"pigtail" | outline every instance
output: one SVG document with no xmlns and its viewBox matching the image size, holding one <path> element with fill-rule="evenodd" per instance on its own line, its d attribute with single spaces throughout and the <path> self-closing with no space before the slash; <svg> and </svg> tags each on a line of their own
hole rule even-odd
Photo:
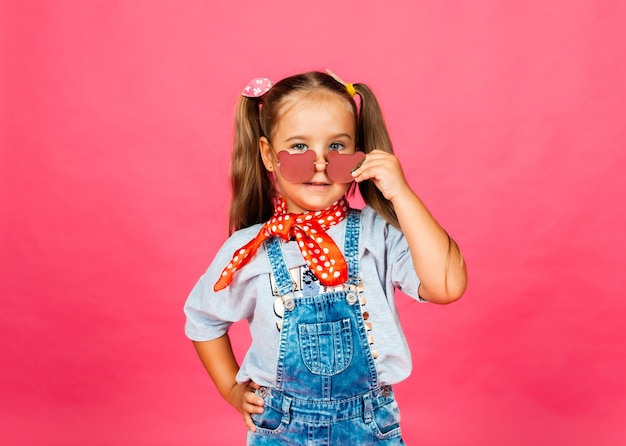
<svg viewBox="0 0 626 446">
<path fill-rule="evenodd" d="M 235 121 L 235 134 L 232 155 L 230 177 L 232 193 L 229 221 L 229 233 L 231 234 L 237 230 L 268 220 L 273 215 L 273 188 L 271 179 L 267 171 L 263 167 L 259 145 L 260 136 L 264 136 L 260 126 L 259 115 L 259 99 L 241 96 L 237 105 Z"/>
<path fill-rule="evenodd" d="M 384 119 L 382 111 L 374 94 L 367 85 L 359 83 L 353 84 L 356 93 L 360 98 L 360 110 L 358 118 L 357 135 L 357 146 L 366 153 L 370 152 L 375 149 L 381 150 L 389 153 L 393 153 L 392 143 Z M 399 229 L 400 227 L 395 211 L 391 202 L 387 200 L 373 182 L 369 181 L 365 181 L 358 184 L 361 195 L 364 201 L 375 210 L 390 224 Z"/>
</svg>

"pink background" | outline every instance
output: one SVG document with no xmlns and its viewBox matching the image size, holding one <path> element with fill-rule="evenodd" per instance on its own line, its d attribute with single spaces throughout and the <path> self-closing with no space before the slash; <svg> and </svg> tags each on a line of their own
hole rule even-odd
<svg viewBox="0 0 626 446">
<path fill-rule="evenodd" d="M 626 382 L 624 266 L 626 215 L 624 204 L 626 153 L 626 8 L 624 2 L 603 0 L 455 1 L 319 1 L 308 4 L 291 1 L 3 1 L 0 7 L 0 131 L 1 295 L 0 442 L 12 445 L 242 445 L 246 432 L 238 414 L 219 398 L 183 333 L 183 301 L 227 234 L 228 166 L 234 102 L 242 86 L 254 77 L 280 78 L 304 70 L 330 68 L 348 81 L 369 83 L 382 102 L 395 146 L 411 184 L 464 249 L 471 273 L 467 295 L 454 306 L 419 305 L 400 295 L 399 304 L 414 356 L 414 373 L 398 387 L 406 442 L 415 445 L 625 445 Z M 245 349 L 246 329 L 242 325 L 233 331 L 239 355 Z"/>
</svg>

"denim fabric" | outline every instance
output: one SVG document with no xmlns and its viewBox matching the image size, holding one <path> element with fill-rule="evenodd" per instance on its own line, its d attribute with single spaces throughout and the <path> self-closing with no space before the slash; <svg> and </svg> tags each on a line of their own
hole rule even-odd
<svg viewBox="0 0 626 446">
<path fill-rule="evenodd" d="M 276 313 L 277 296 L 269 279 L 271 270 L 267 254 L 267 246 L 262 246 L 247 266 L 235 273 L 233 283 L 227 288 L 215 293 L 213 287 L 224 267 L 232 258 L 233 252 L 251 240 L 259 232 L 260 224 L 235 232 L 222 246 L 206 271 L 195 285 L 185 304 L 185 333 L 191 339 L 199 342 L 215 339 L 225 334 L 234 321 L 248 321 L 253 342 L 242 359 L 236 380 L 241 383 L 252 380 L 263 386 L 275 387 L 280 331 L 275 328 L 280 321 Z M 358 237 L 358 268 L 362 281 L 362 310 L 368 312 L 367 327 L 374 340 L 370 347 L 375 354 L 379 385 L 393 385 L 406 379 L 412 370 L 411 353 L 399 320 L 394 291 L 399 288 L 406 295 L 416 297 L 419 281 L 415 273 L 407 242 L 402 233 L 388 223 L 368 205 L 360 211 L 360 231 L 356 236 L 352 230 L 348 237 Z M 312 272 L 303 266 L 304 260 L 296 240 L 278 244 L 299 291 L 295 295 L 310 296 L 329 291 L 322 286 Z M 345 246 L 347 218 L 326 231 L 343 251 Z M 351 262 L 357 262 L 356 258 L 350 256 Z M 357 275 L 352 273 L 353 281 Z"/>
<path fill-rule="evenodd" d="M 343 290 L 314 295 L 293 295 L 294 287 L 277 238 L 266 242 L 267 251 L 277 289 L 282 295 L 285 309 L 281 330 L 275 388 L 262 387 L 256 393 L 265 400 L 264 413 L 252 416 L 258 431 L 248 433 L 248 445 L 255 446 L 284 444 L 291 445 L 402 445 L 399 410 L 390 386 L 378 386 L 378 377 L 369 344 L 360 304 L 355 286 L 359 283 L 358 245 L 360 226 L 360 214 L 351 210 L 347 219 L 344 253 L 349 267 L 349 279 Z"/>
</svg>

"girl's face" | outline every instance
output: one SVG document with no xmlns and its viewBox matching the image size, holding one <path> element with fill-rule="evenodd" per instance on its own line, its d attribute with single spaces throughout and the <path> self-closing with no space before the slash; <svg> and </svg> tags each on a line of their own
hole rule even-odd
<svg viewBox="0 0 626 446">
<path fill-rule="evenodd" d="M 316 94 L 299 95 L 288 100 L 274 128 L 271 143 L 263 136 L 260 141 L 260 148 L 265 167 L 276 174 L 279 189 L 287 204 L 287 211 L 291 213 L 299 213 L 324 209 L 342 197 L 348 190 L 352 183 L 336 182 L 327 175 L 327 154 L 333 150 L 343 154 L 353 154 L 356 150 L 356 137 L 355 118 L 349 106 L 344 99 L 332 93 L 322 92 Z M 293 154 L 301 153 L 308 150 L 315 154 L 313 168 L 309 164 L 310 174 L 308 179 L 300 181 L 287 179 L 281 172 L 281 165 L 277 154 L 283 150 Z M 294 176 L 285 173 L 290 179 Z"/>
</svg>

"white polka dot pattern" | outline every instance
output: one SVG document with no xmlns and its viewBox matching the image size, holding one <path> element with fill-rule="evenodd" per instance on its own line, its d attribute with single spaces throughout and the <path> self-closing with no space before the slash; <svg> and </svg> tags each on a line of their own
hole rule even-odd
<svg viewBox="0 0 626 446">
<path fill-rule="evenodd" d="M 332 204 L 328 209 L 300 214 L 287 214 L 285 200 L 281 198 L 276 200 L 274 216 L 267 222 L 263 226 L 255 238 L 234 253 L 232 259 L 223 271 L 219 279 L 214 286 L 214 290 L 218 291 L 227 287 L 230 283 L 235 272 L 249 262 L 264 241 L 273 236 L 278 236 L 285 241 L 295 238 L 306 263 L 323 285 L 334 286 L 344 283 L 348 277 L 347 264 L 340 249 L 326 232 L 326 230 L 342 221 L 347 214 L 349 205 L 345 197 Z"/>
</svg>

